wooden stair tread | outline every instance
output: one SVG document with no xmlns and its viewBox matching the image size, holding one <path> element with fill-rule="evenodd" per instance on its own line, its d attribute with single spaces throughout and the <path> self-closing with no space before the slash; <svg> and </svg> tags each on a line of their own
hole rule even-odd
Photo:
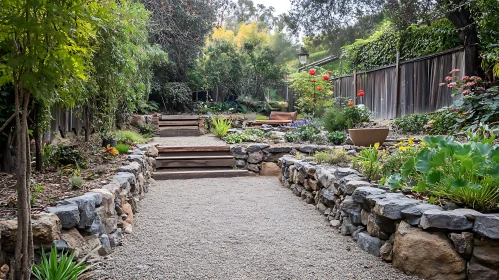
<svg viewBox="0 0 499 280">
<path fill-rule="evenodd" d="M 163 160 L 183 160 L 202 159 L 233 159 L 233 156 L 231 155 L 215 155 L 211 156 L 161 156 L 156 158 L 156 161 Z"/>
<path fill-rule="evenodd" d="M 160 127 L 165 126 L 180 126 L 193 125 L 198 126 L 198 121 L 196 120 L 177 120 L 173 121 L 159 121 L 159 125 Z"/>
<path fill-rule="evenodd" d="M 156 180 L 190 179 L 203 178 L 211 178 L 234 177 L 249 176 L 251 175 L 249 171 L 245 170 L 235 169 L 228 169 L 224 170 L 216 170 L 194 171 L 189 170 L 183 171 L 169 171 L 157 172 L 157 171 L 153 173 L 153 178 Z"/>
<path fill-rule="evenodd" d="M 199 130 L 199 128 L 196 124 L 196 126 L 160 126 L 159 129 L 162 130 Z"/>
<path fill-rule="evenodd" d="M 160 121 L 171 120 L 198 120 L 199 118 L 199 116 L 195 115 L 162 115 L 159 119 Z"/>
<path fill-rule="evenodd" d="M 200 152 L 221 151 L 230 151 L 230 146 L 158 146 L 157 148 L 160 154 L 161 153 L 166 153 L 185 152 Z"/>
</svg>

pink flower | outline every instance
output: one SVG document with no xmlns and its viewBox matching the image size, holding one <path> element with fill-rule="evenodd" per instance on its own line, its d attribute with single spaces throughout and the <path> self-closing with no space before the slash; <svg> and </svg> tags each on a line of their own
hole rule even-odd
<svg viewBox="0 0 499 280">
<path fill-rule="evenodd" d="M 449 110 L 455 111 L 458 109 L 456 108 L 452 108 Z"/>
<path fill-rule="evenodd" d="M 465 76 L 461 78 L 463 79 L 461 80 L 466 81 L 470 79 L 470 77 L 469 76 Z"/>
<path fill-rule="evenodd" d="M 482 78 L 481 78 L 477 76 L 473 76 L 469 79 L 477 81 L 482 81 Z"/>
<path fill-rule="evenodd" d="M 477 87 L 476 90 L 480 91 L 484 91 L 486 89 L 483 87 Z"/>
<path fill-rule="evenodd" d="M 441 87 L 446 85 L 446 83 L 440 83 L 439 86 Z"/>
<path fill-rule="evenodd" d="M 463 91 L 462 92 L 463 95 L 466 95 L 472 92 L 468 89 Z"/>
<path fill-rule="evenodd" d="M 453 79 L 453 77 L 449 76 L 448 76 L 444 79 L 447 81 L 452 81 Z"/>
<path fill-rule="evenodd" d="M 454 88 L 456 86 L 456 82 L 451 82 L 453 83 L 450 83 L 446 86 L 449 88 Z"/>
<path fill-rule="evenodd" d="M 472 82 L 465 83 L 467 84 L 465 85 L 470 87 L 475 85 L 477 83 L 473 82 Z"/>
<path fill-rule="evenodd" d="M 460 69 L 454 69 L 450 71 L 450 74 L 453 74 L 457 72 L 460 72 Z"/>
</svg>

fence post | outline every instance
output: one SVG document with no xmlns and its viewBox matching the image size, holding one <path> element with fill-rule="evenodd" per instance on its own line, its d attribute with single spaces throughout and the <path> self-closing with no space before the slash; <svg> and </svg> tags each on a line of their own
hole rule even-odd
<svg viewBox="0 0 499 280">
<path fill-rule="evenodd" d="M 400 79 L 399 75 L 400 65 L 400 53 L 399 49 L 397 49 L 396 56 L 396 62 L 395 71 L 396 69 L 395 76 L 395 81 L 396 85 L 395 90 L 395 94 L 396 98 L 395 103 L 395 117 L 399 116 L 401 115 L 400 110 Z"/>
<path fill-rule="evenodd" d="M 353 78 L 353 84 L 354 82 L 353 89 L 353 99 L 355 100 L 356 93 L 357 91 L 357 76 L 356 69 L 357 71 L 357 66 L 354 67 Z"/>
</svg>

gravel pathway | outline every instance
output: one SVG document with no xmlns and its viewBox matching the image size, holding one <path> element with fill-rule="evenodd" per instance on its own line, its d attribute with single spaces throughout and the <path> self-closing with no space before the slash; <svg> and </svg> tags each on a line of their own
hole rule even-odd
<svg viewBox="0 0 499 280">
<path fill-rule="evenodd" d="M 277 279 L 417 279 L 405 275 L 379 259 L 358 249 L 350 237 L 345 237 L 335 232 L 315 209 L 281 186 L 275 177 L 242 177 L 237 178 L 161 181 L 151 189 L 143 202 L 132 234 L 128 236 L 123 247 L 118 247 L 96 272 L 94 279 Z"/>
<path fill-rule="evenodd" d="M 223 146 L 227 144 L 225 142 L 217 138 L 211 134 L 204 135 L 192 137 L 154 137 L 154 143 L 158 143 L 162 146 Z"/>
</svg>

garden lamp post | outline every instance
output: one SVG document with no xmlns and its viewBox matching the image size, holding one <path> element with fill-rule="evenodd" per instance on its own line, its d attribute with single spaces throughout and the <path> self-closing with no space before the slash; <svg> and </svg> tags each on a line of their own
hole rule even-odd
<svg viewBox="0 0 499 280">
<path fill-rule="evenodd" d="M 309 55 L 308 51 L 303 47 L 301 47 L 300 52 L 298 54 L 299 61 L 302 66 L 306 64 Z"/>
</svg>

